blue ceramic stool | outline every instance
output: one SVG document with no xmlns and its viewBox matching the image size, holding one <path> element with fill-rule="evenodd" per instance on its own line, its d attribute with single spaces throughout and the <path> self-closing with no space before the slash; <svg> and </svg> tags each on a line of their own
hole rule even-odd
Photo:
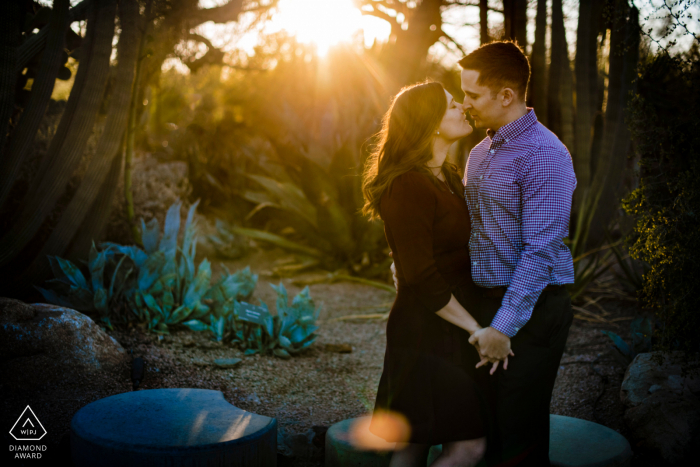
<svg viewBox="0 0 700 467">
<path fill-rule="evenodd" d="M 550 415 L 550 462 L 553 467 L 629 467 L 632 456 L 630 444 L 623 436 L 611 429 L 595 423 L 579 419 L 556 415 Z M 388 466 L 395 443 L 389 443 L 369 432 L 368 427 L 371 415 L 342 421 L 331 426 L 326 435 L 325 467 L 384 467 Z M 442 446 L 431 446 L 427 464 L 429 465 L 441 454 Z"/>
<path fill-rule="evenodd" d="M 172 467 L 223 466 L 276 466 L 277 423 L 276 419 L 247 412 L 228 403 L 220 391 L 182 388 L 146 390 L 124 393 L 97 400 L 80 409 L 71 420 L 71 450 L 75 467 L 168 466 Z"/>
</svg>

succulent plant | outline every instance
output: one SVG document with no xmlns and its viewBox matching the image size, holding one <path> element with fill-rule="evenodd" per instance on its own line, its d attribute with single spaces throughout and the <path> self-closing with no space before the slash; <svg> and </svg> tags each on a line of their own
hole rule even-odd
<svg viewBox="0 0 700 467">
<path fill-rule="evenodd" d="M 198 202 L 191 205 L 187 217 L 182 245 L 178 246 L 181 202 L 177 201 L 169 208 L 161 237 L 157 218 L 142 224 L 142 237 L 144 249 L 107 242 L 101 244 L 101 252 L 92 244 L 88 265 L 90 276 L 89 283 L 78 267 L 64 258 L 48 257 L 55 277 L 49 281 L 53 285 L 50 290 L 37 287 L 48 302 L 87 312 L 98 312 L 101 321 L 111 328 L 113 320 L 120 321 L 134 320 L 146 323 L 149 330 L 167 334 L 169 325 L 183 323 L 187 320 L 203 319 L 210 314 L 217 320 L 230 314 L 235 300 L 245 299 L 252 294 L 258 277 L 247 268 L 232 275 L 224 266 L 225 272 L 215 284 L 211 284 L 211 265 L 206 258 L 195 268 L 194 262 L 197 241 L 194 215 Z M 105 270 L 109 279 L 105 283 Z"/>
</svg>

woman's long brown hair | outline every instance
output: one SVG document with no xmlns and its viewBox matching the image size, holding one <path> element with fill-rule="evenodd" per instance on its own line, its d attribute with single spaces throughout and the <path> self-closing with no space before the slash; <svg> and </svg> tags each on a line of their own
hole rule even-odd
<svg viewBox="0 0 700 467">
<path fill-rule="evenodd" d="M 440 187 L 439 181 L 426 167 L 426 163 L 433 158 L 432 150 L 434 134 L 439 127 L 447 108 L 446 96 L 442 84 L 435 82 L 424 82 L 403 88 L 394 98 L 382 121 L 382 128 L 378 134 L 378 144 L 367 160 L 364 173 L 362 187 L 365 200 L 362 213 L 369 216 L 370 220 L 380 218 L 379 207 L 382 195 L 391 185 L 395 178 L 409 171 L 414 170 L 428 174 L 430 179 Z M 462 194 L 463 187 L 456 165 L 445 160 L 441 170 L 452 190 Z"/>
</svg>

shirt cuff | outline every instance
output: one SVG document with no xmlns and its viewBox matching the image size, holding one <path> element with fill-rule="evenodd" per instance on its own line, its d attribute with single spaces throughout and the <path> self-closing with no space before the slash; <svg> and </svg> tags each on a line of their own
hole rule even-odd
<svg viewBox="0 0 700 467">
<path fill-rule="evenodd" d="M 510 338 L 514 337 L 521 328 L 521 326 L 517 319 L 518 313 L 513 309 L 505 307 L 501 307 L 496 314 L 493 319 L 490 326 L 506 335 Z"/>
</svg>

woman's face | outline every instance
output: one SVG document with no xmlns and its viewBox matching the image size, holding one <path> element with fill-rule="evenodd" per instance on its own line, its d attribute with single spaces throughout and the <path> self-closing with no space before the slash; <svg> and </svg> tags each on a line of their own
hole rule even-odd
<svg viewBox="0 0 700 467">
<path fill-rule="evenodd" d="M 446 90 L 445 91 L 447 102 L 447 108 L 439 127 L 439 137 L 449 141 L 455 141 L 472 133 L 473 129 L 467 121 L 462 105 L 454 100 L 453 96 Z"/>
</svg>

